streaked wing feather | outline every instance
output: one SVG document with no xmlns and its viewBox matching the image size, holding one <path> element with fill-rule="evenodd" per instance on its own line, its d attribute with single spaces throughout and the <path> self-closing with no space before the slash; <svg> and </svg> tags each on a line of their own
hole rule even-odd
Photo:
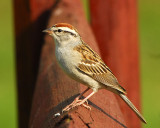
<svg viewBox="0 0 160 128">
<path fill-rule="evenodd" d="M 99 56 L 99 55 L 94 52 L 87 44 L 83 43 L 83 44 L 77 47 L 76 46 L 76 50 L 80 52 L 81 53 L 82 53 L 83 58 L 81 62 L 82 63 L 79 63 L 78 69 L 91 77 L 97 81 L 101 83 L 117 90 L 123 93 L 126 93 L 124 88 L 120 86 L 116 78 L 112 73 L 111 71 L 105 64 Z"/>
</svg>

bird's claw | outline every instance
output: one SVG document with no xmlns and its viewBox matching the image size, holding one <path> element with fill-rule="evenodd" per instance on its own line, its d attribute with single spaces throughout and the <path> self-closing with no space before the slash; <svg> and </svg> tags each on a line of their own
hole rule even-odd
<svg viewBox="0 0 160 128">
<path fill-rule="evenodd" d="M 62 111 L 63 112 L 61 113 L 66 112 L 72 109 L 81 105 L 86 108 L 90 110 L 92 109 L 88 106 L 88 102 L 87 99 L 84 103 L 83 100 L 79 100 L 77 97 L 71 104 L 65 107 Z M 86 101 L 87 105 L 85 103 Z"/>
</svg>

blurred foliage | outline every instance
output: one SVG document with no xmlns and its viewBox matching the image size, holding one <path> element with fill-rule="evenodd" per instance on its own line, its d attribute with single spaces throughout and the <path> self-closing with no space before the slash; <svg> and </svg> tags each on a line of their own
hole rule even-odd
<svg viewBox="0 0 160 128">
<path fill-rule="evenodd" d="M 81 0 L 83 4 L 84 11 L 86 16 L 86 18 L 88 21 L 89 23 L 90 21 L 90 10 L 89 6 L 90 8 L 89 4 L 89 0 Z"/>
<path fill-rule="evenodd" d="M 141 68 L 141 72 L 142 92 L 142 101 L 143 105 L 142 109 L 145 117 L 148 123 L 149 124 L 143 126 L 146 128 L 157 128 L 160 124 L 160 103 L 158 98 L 160 95 L 159 96 L 160 84 L 160 34 L 160 1 L 158 0 L 151 0 L 153 1 L 147 0 L 139 0 L 139 20 L 140 40 L 140 51 Z"/>
<path fill-rule="evenodd" d="M 0 128 L 15 128 L 17 127 L 17 123 L 16 102 L 16 98 L 15 79 L 15 61 L 14 56 L 13 29 L 12 3 L 12 1 L 10 0 L 6 1 L 2 0 L 0 2 L 0 18 L 1 16 L 0 25 L 0 29 L 1 27 L 0 34 Z"/>
</svg>

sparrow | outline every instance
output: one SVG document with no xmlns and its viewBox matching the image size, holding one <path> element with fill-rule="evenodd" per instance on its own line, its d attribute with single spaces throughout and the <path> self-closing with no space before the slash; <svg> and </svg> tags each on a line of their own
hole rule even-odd
<svg viewBox="0 0 160 128">
<path fill-rule="evenodd" d="M 55 54 L 57 61 L 64 72 L 73 79 L 87 86 L 88 88 L 83 92 L 69 105 L 62 110 L 64 111 L 68 111 L 73 108 L 77 106 L 83 105 L 84 107 L 91 108 L 83 103 L 87 102 L 87 100 L 99 90 L 102 89 L 106 89 L 120 96 L 120 98 L 124 100 L 127 105 L 132 109 L 140 120 L 144 123 L 146 123 L 146 121 L 144 118 L 130 100 L 127 98 L 126 94 L 126 90 L 119 84 L 117 79 L 113 74 L 111 70 L 107 66 L 98 54 L 87 45 L 82 39 L 80 35 L 76 29 L 72 25 L 65 23 L 58 23 L 43 31 L 44 32 L 48 33 L 49 35 L 53 37 L 55 44 Z M 80 100 L 80 97 L 90 89 L 94 90 L 92 92 L 92 93 L 82 100 Z"/>
</svg>

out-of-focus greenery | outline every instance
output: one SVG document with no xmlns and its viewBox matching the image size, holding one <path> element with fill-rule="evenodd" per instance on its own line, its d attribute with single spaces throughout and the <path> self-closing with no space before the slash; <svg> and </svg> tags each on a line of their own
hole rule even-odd
<svg viewBox="0 0 160 128">
<path fill-rule="evenodd" d="M 142 92 L 142 108 L 144 116 L 149 124 L 143 126 L 146 128 L 156 128 L 160 126 L 160 104 L 159 100 L 160 80 L 160 38 L 159 34 L 160 34 L 160 0 L 138 0 L 139 8 L 139 14 L 140 46 L 140 54 L 141 70 Z M 0 33 L 0 128 L 17 128 L 17 110 L 16 106 L 15 72 L 15 68 L 14 45 L 13 40 L 14 42 L 13 31 L 13 17 L 12 2 L 11 0 L 5 1 L 1 0 L 0 3 Z M 88 3 L 84 0 L 83 1 L 87 7 Z M 89 15 L 89 13 L 86 14 Z"/>
<path fill-rule="evenodd" d="M 90 21 L 90 13 L 89 4 L 89 0 L 81 0 L 83 4 L 84 12 L 85 12 L 86 18 L 88 21 L 89 23 Z"/>
<path fill-rule="evenodd" d="M 139 0 L 139 22 L 140 38 L 140 42 L 141 58 L 140 56 L 141 64 L 141 71 L 142 91 L 142 99 L 143 107 L 142 107 L 144 115 L 148 123 L 148 124 L 143 126 L 146 128 L 156 128 L 160 127 L 160 98 L 159 100 L 160 94 L 160 1 L 158 0 Z"/>
<path fill-rule="evenodd" d="M 13 34 L 13 29 L 12 2 L 11 0 L 6 0 L 8 1 L 1 0 L 0 3 L 0 128 L 17 128 L 17 124 L 16 103 L 16 96 L 15 77 L 15 66 L 14 53 Z"/>
</svg>

